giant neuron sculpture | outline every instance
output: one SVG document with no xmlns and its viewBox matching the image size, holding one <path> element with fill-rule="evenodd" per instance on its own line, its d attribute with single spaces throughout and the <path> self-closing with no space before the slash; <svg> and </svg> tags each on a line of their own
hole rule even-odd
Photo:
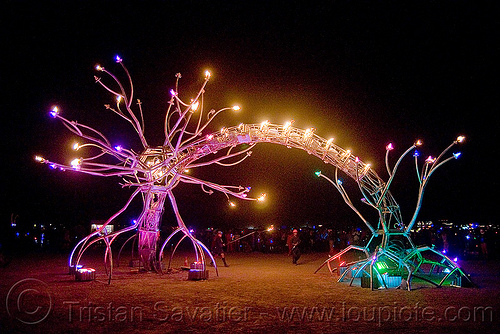
<svg viewBox="0 0 500 334">
<path fill-rule="evenodd" d="M 116 176 L 122 179 L 122 186 L 135 189 L 126 204 L 97 230 L 80 241 L 73 250 L 69 259 L 70 268 L 77 267 L 84 252 L 93 244 L 101 240 L 106 244 L 105 259 L 106 267 L 110 280 L 113 266 L 112 244 L 120 234 L 138 229 L 138 251 L 141 264 L 148 270 L 156 270 L 164 249 L 170 239 L 176 234 L 180 232 L 192 242 L 196 255 L 196 259 L 205 269 L 205 253 L 215 262 L 207 247 L 191 234 L 179 213 L 173 190 L 180 182 L 195 184 L 199 184 L 205 192 L 210 193 L 214 190 L 220 191 L 226 195 L 247 200 L 264 200 L 265 194 L 255 198 L 248 197 L 251 187 L 222 185 L 199 179 L 189 174 L 185 171 L 213 164 L 228 166 L 237 164 L 250 155 L 252 144 L 233 152 L 234 145 L 226 145 L 223 140 L 227 135 L 227 129 L 223 129 L 218 133 L 204 136 L 203 132 L 216 116 L 226 110 L 239 110 L 238 106 L 209 111 L 205 116 L 203 110 L 203 99 L 206 85 L 210 78 L 210 72 L 205 71 L 205 79 L 196 96 L 188 104 L 179 97 L 179 85 L 180 74 L 176 75 L 177 79 L 175 88 L 170 91 L 171 95 L 166 114 L 164 127 L 165 139 L 162 146 L 149 146 L 144 133 L 144 122 L 141 102 L 137 99 L 137 110 L 132 109 L 134 90 L 130 75 L 121 58 L 117 56 L 115 61 L 120 64 L 126 75 L 129 84 L 128 91 L 115 75 L 98 64 L 95 69 L 107 75 L 117 88 L 112 88 L 99 77 L 95 77 L 96 81 L 116 98 L 116 108 L 105 104 L 106 108 L 130 123 L 137 134 L 142 145 L 138 152 L 121 146 L 113 146 L 106 136 L 92 127 L 69 120 L 62 116 L 57 106 L 50 111 L 50 116 L 59 120 L 73 133 L 86 142 L 75 144 L 73 148 L 78 151 L 88 150 L 88 156 L 73 159 L 69 165 L 52 162 L 40 156 L 34 157 L 37 161 L 47 164 L 53 169 L 68 170 L 105 177 Z M 134 198 L 140 194 L 144 204 L 143 211 L 132 226 L 107 234 L 106 226 L 127 209 Z M 162 215 L 167 197 L 170 201 L 179 226 L 164 242 L 159 253 L 157 246 Z M 207 160 L 201 159 L 211 153 L 217 155 Z M 230 147 L 224 153 L 218 151 Z"/>
<path fill-rule="evenodd" d="M 39 156 L 35 159 L 55 169 L 71 170 L 99 176 L 116 176 L 122 179 L 122 186 L 135 189 L 126 204 L 105 222 L 103 226 L 80 241 L 72 251 L 69 261 L 70 267 L 76 267 L 85 251 L 93 244 L 101 240 L 107 245 L 104 257 L 110 281 L 113 265 L 112 244 L 121 233 L 137 230 L 138 248 L 141 264 L 148 270 L 162 270 L 158 265 L 162 258 L 165 247 L 175 234 L 183 234 L 177 245 L 186 238 L 190 240 L 202 270 L 206 269 L 205 254 L 215 263 L 207 247 L 191 234 L 179 213 L 173 190 L 180 183 L 199 184 L 206 193 L 212 193 L 212 189 L 225 193 L 231 206 L 230 196 L 241 199 L 263 201 L 265 194 L 255 198 L 249 197 L 250 187 L 222 185 L 196 178 L 185 171 L 213 164 L 232 166 L 244 161 L 251 153 L 250 149 L 257 143 L 266 142 L 301 149 L 335 167 L 335 182 L 318 172 L 317 175 L 329 180 L 338 190 L 347 204 L 360 217 L 372 234 L 367 246 L 352 245 L 326 260 L 317 271 L 325 265 L 333 272 L 332 263 L 351 251 L 360 251 L 364 258 L 345 264 L 347 269 L 338 280 L 343 280 L 349 272 L 353 272 L 351 281 L 361 275 L 369 275 L 372 288 L 376 277 L 387 288 L 384 276 L 390 269 L 406 277 L 407 288 L 411 289 L 412 278 L 417 277 L 440 286 L 451 279 L 468 278 L 456 264 L 445 255 L 427 246 L 416 247 L 409 236 L 421 208 L 424 191 L 430 177 L 439 166 L 461 155 L 455 152 L 451 157 L 441 160 L 454 145 L 462 142 L 464 137 L 460 136 L 436 158 L 429 157 L 419 172 L 416 147 L 423 143 L 418 141 L 401 155 L 391 170 L 388 161 L 389 153 L 393 148 L 392 143 L 387 146 L 386 163 L 389 179 L 385 183 L 370 166 L 348 151 L 334 144 L 332 138 L 327 140 L 315 134 L 315 128 L 305 130 L 293 127 L 293 120 L 281 125 L 273 124 L 268 121 L 258 124 L 242 124 L 212 133 L 204 133 L 211 121 L 222 111 L 240 108 L 236 107 L 208 111 L 204 120 L 203 95 L 211 73 L 205 72 L 205 80 L 196 96 L 186 103 L 179 96 L 179 74 L 169 102 L 165 118 L 165 140 L 162 146 L 150 146 L 144 135 L 144 123 L 141 102 L 137 100 L 137 111 L 132 110 L 133 92 L 132 80 L 120 57 L 116 57 L 116 62 L 121 65 L 129 82 L 129 92 L 115 76 L 100 65 L 96 66 L 96 70 L 110 77 L 118 89 L 113 89 L 96 76 L 96 81 L 116 98 L 116 107 L 105 107 L 130 123 L 138 135 L 142 146 L 138 152 L 119 146 L 115 146 L 100 132 L 88 126 L 64 118 L 57 107 L 50 112 L 51 116 L 60 120 L 72 132 L 87 142 L 73 146 L 76 150 L 85 149 L 92 150 L 88 157 L 73 159 L 69 165 L 56 163 Z M 416 209 L 409 223 L 404 224 L 399 207 L 389 189 L 402 159 L 413 151 L 420 185 Z M 356 209 L 344 188 L 338 174 L 339 170 L 355 181 L 363 197 L 362 201 L 377 210 L 379 217 L 376 228 Z M 127 209 L 132 200 L 141 193 L 144 208 L 134 225 L 112 233 L 106 233 L 106 226 Z M 161 247 L 157 246 L 163 209 L 167 196 L 171 204 L 179 227 L 165 241 Z M 426 252 L 437 256 L 437 260 L 430 260 Z M 430 275 L 442 277 L 436 284 Z M 111 157 L 116 163 L 109 163 Z"/>
</svg>

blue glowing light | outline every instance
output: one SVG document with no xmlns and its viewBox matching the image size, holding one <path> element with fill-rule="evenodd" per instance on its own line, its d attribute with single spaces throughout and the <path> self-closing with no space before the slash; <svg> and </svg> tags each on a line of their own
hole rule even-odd
<svg viewBox="0 0 500 334">
<path fill-rule="evenodd" d="M 320 177 L 321 173 L 321 171 L 316 171 L 315 174 L 317 177 Z"/>
<path fill-rule="evenodd" d="M 456 152 L 458 153 L 453 153 L 454 158 L 457 159 L 461 156 L 461 152 Z"/>
<path fill-rule="evenodd" d="M 418 157 L 420 155 L 418 151 L 419 150 L 415 150 L 413 155 L 414 157 Z"/>
<path fill-rule="evenodd" d="M 49 113 L 49 114 L 52 118 L 56 118 L 59 112 L 59 110 L 57 106 L 55 106 Z"/>
</svg>

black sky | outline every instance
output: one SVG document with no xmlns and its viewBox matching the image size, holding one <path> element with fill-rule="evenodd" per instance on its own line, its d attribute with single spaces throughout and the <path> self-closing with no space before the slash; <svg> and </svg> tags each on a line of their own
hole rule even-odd
<svg viewBox="0 0 500 334">
<path fill-rule="evenodd" d="M 257 123 L 267 119 L 274 123 L 282 123 L 293 118 L 298 128 L 316 127 L 318 135 L 327 138 L 334 136 L 339 146 L 350 149 L 364 161 L 371 163 L 382 178 L 386 178 L 383 160 L 385 144 L 393 142 L 400 154 L 418 138 L 424 139 L 424 155 L 436 155 L 461 133 L 468 137 L 461 160 L 451 162 L 436 173 L 428 188 L 421 218 L 463 221 L 498 222 L 495 204 L 497 199 L 498 81 L 497 71 L 499 28 L 494 2 L 462 1 L 368 1 L 364 2 L 340 1 L 311 2 L 277 1 L 228 2 L 224 1 L 65 2 L 3 1 L 0 15 L 2 50 L 1 64 L 3 173 L 2 178 L 2 224 L 7 224 L 13 211 L 26 220 L 86 223 L 91 219 L 106 219 L 125 203 L 129 192 L 118 187 L 118 180 L 49 171 L 32 160 L 37 152 L 51 159 L 69 159 L 72 136 L 46 115 L 52 104 L 60 104 L 68 117 L 99 128 L 113 139 L 139 145 L 131 135 L 124 134 L 118 118 L 105 112 L 103 106 L 111 98 L 93 82 L 94 66 L 97 62 L 119 72 L 112 58 L 119 53 L 134 78 L 136 95 L 143 103 L 146 121 L 146 135 L 154 145 L 161 143 L 162 125 L 169 89 L 173 87 L 176 73 L 181 72 L 186 93 L 201 84 L 204 69 L 211 69 L 214 76 L 207 89 L 207 106 L 217 109 L 237 103 L 243 107 L 238 115 L 226 115 L 213 124 L 213 130 L 241 123 Z M 223 194 L 206 195 L 197 187 L 176 188 L 181 213 L 190 225 L 291 223 L 356 221 L 333 188 L 313 175 L 318 168 L 326 174 L 334 172 L 331 168 L 304 152 L 269 145 L 258 145 L 249 161 L 233 168 L 207 174 L 213 180 L 223 177 L 225 183 L 247 185 L 269 193 L 269 202 L 261 208 L 252 203 L 239 203 L 239 211 L 228 211 Z M 393 189 L 407 220 L 416 201 L 416 181 L 412 165 L 408 163 L 402 167 Z M 168 207 L 164 220 L 171 220 Z"/>
</svg>

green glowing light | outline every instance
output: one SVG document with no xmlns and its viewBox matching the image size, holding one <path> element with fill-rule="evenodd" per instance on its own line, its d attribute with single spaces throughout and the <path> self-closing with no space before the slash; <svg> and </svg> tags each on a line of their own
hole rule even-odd
<svg viewBox="0 0 500 334">
<path fill-rule="evenodd" d="M 378 270 L 387 269 L 388 269 L 388 265 L 384 262 L 377 262 L 376 265 Z"/>
</svg>

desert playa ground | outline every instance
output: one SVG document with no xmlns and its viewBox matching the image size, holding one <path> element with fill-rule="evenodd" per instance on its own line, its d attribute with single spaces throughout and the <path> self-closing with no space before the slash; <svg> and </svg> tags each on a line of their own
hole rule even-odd
<svg viewBox="0 0 500 334">
<path fill-rule="evenodd" d="M 170 274 L 161 275 L 154 273 L 139 272 L 127 265 L 127 259 L 122 259 L 120 267 L 116 268 L 111 284 L 107 284 L 101 254 L 97 251 L 84 258 L 85 264 L 98 270 L 96 280 L 87 282 L 76 282 L 73 276 L 68 274 L 67 255 L 43 253 L 18 256 L 6 267 L 0 269 L 0 302 L 0 332 L 69 333 L 81 332 L 112 333 L 184 332 L 207 333 L 287 332 L 378 333 L 493 333 L 499 324 L 500 300 L 500 262 L 491 260 L 462 262 L 461 266 L 470 274 L 478 288 L 457 288 L 451 287 L 435 288 L 421 287 L 409 292 L 401 289 L 372 290 L 336 282 L 337 276 L 332 276 L 326 268 L 314 273 L 328 255 L 320 253 L 303 254 L 297 266 L 292 264 L 290 258 L 283 254 L 239 253 L 227 255 L 229 267 L 219 267 L 219 277 L 211 267 L 209 280 L 189 281 L 187 271 L 175 270 Z M 189 254 L 180 254 L 173 259 L 173 268 L 180 268 Z"/>
</svg>

